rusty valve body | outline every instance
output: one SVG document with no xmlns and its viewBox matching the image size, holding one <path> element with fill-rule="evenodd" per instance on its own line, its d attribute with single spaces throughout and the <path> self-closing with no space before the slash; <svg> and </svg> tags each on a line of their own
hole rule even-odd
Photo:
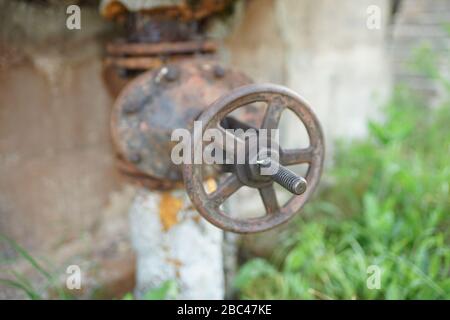
<svg viewBox="0 0 450 320">
<path fill-rule="evenodd" d="M 105 14 L 118 19 L 126 19 L 127 37 L 109 44 L 104 66 L 104 74 L 107 85 L 113 96 L 117 96 L 112 113 L 111 130 L 120 170 L 125 176 L 149 189 L 170 189 L 184 186 L 195 207 L 204 218 L 222 229 L 240 233 L 258 232 L 272 228 L 286 221 L 302 208 L 318 184 L 322 169 L 324 153 L 324 142 L 319 122 L 308 105 L 300 96 L 286 88 L 270 84 L 254 85 L 251 80 L 241 72 L 221 66 L 213 57 L 218 45 L 206 38 L 201 27 L 203 21 L 214 13 L 222 11 L 231 4 L 232 0 L 201 1 L 192 6 L 190 1 L 180 1 L 180 5 L 164 8 L 155 8 L 135 13 L 127 12 L 125 5 L 118 10 L 112 10 L 114 2 L 106 1 Z M 258 155 L 253 163 L 240 164 L 236 161 L 231 164 L 210 166 L 194 163 L 175 164 L 170 157 L 176 142 L 170 140 L 174 129 L 194 130 L 194 120 L 200 120 L 202 133 L 198 136 L 192 134 L 192 157 L 197 149 L 203 147 L 202 137 L 207 129 L 216 128 L 223 133 L 230 129 L 255 129 L 258 133 L 264 129 L 278 129 L 281 112 L 289 108 L 305 124 L 311 146 L 301 149 L 290 149 L 276 148 L 271 143 L 267 150 L 269 155 L 278 154 L 277 160 Z M 262 217 L 247 219 L 225 212 L 223 203 L 243 185 L 258 189 L 267 213 Z M 283 205 L 279 204 L 274 187 L 274 181 L 293 194 L 290 200 Z M 302 163 L 308 164 L 308 169 L 305 177 L 301 177 L 285 167 Z M 233 142 L 245 151 L 245 158 L 250 157 L 250 146 L 236 135 L 231 134 Z M 204 180 L 211 176 L 218 182 L 217 189 L 208 194 L 204 187 Z M 260 172 L 275 164 L 276 170 L 264 175 Z M 267 106 L 262 110 L 257 105 L 262 102 Z M 227 154 L 226 146 L 221 146 L 223 154 Z"/>
<path fill-rule="evenodd" d="M 128 84 L 121 92 L 116 100 L 112 113 L 112 137 L 118 156 L 119 167 L 125 175 L 151 189 L 166 189 L 180 186 L 182 182 L 182 168 L 172 162 L 170 157 L 172 148 L 175 143 L 171 141 L 172 130 L 179 128 L 191 129 L 194 121 L 208 106 L 211 102 L 232 89 L 251 82 L 251 80 L 243 74 L 233 70 L 224 68 L 212 59 L 202 58 L 197 58 L 186 61 L 179 61 L 142 74 Z"/>
</svg>

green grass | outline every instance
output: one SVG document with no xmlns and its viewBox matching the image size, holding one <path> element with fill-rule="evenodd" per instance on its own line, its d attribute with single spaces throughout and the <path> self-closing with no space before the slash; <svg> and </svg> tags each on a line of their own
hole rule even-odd
<svg viewBox="0 0 450 320">
<path fill-rule="evenodd" d="M 330 184 L 322 188 L 311 202 L 306 207 L 292 227 L 284 233 L 279 241 L 280 250 L 270 259 L 255 258 L 248 261 L 241 267 L 235 283 L 243 299 L 450 299 L 450 98 L 445 96 L 441 106 L 431 109 L 408 88 L 397 88 L 385 109 L 385 119 L 381 122 L 370 122 L 368 139 L 351 142 L 340 142 L 337 147 L 334 166 L 325 173 Z M 367 269 L 371 264 L 381 268 L 381 288 L 369 290 L 366 284 L 368 276 Z M 417 68 L 431 70 L 427 74 L 439 80 L 440 76 L 429 60 L 423 61 L 428 57 L 422 48 L 415 53 L 421 62 L 416 64 Z M 448 82 L 442 81 L 443 86 L 450 93 Z"/>
<path fill-rule="evenodd" d="M 40 288 L 36 288 L 36 284 L 32 283 L 32 280 L 28 278 L 24 275 L 12 269 L 7 270 L 9 277 L 5 278 L 0 278 L 0 289 L 4 286 L 15 289 L 24 294 L 28 299 L 35 300 L 49 299 L 68 300 L 76 299 L 76 296 L 72 295 L 63 288 L 61 284 L 57 280 L 57 273 L 51 272 L 46 268 L 24 248 L 15 241 L 5 236 L 0 234 L 0 241 L 11 247 L 17 254 L 19 258 L 22 258 L 31 265 L 32 269 L 36 271 L 44 280 L 44 285 Z M 161 285 L 151 289 L 140 299 L 145 300 L 153 300 L 176 299 L 178 292 L 178 288 L 177 283 L 173 280 L 166 280 Z M 135 300 L 133 293 L 126 293 L 121 300 Z"/>
<path fill-rule="evenodd" d="M 15 241 L 1 234 L 0 235 L 0 241 L 11 247 L 17 254 L 21 258 L 28 262 L 31 266 L 44 280 L 44 284 L 43 288 L 36 288 L 36 285 L 24 275 L 12 269 L 7 270 L 9 277 L 7 278 L 0 278 L 0 287 L 5 286 L 16 289 L 24 293 L 26 297 L 32 300 L 40 300 L 48 298 L 50 292 L 53 299 L 62 299 L 67 300 L 75 298 L 68 293 L 58 284 L 57 277 L 49 271 L 35 258 L 24 248 Z"/>
</svg>

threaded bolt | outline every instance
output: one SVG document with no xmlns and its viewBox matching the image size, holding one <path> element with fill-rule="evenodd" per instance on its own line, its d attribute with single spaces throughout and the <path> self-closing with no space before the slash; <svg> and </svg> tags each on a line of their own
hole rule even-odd
<svg viewBox="0 0 450 320">
<path fill-rule="evenodd" d="M 306 190 L 307 186 L 307 182 L 304 178 L 297 175 L 293 172 L 285 167 L 278 164 L 278 169 L 275 173 L 270 176 L 276 182 L 292 193 L 299 195 L 303 194 Z M 260 160 L 256 162 L 263 167 L 269 167 L 272 161 L 268 158 Z"/>
<path fill-rule="evenodd" d="M 290 170 L 284 167 L 280 166 L 276 174 L 272 175 L 272 179 L 285 188 L 291 192 L 295 194 L 299 195 L 303 194 L 306 190 L 307 184 L 306 180 L 302 177 L 298 176 Z"/>
</svg>

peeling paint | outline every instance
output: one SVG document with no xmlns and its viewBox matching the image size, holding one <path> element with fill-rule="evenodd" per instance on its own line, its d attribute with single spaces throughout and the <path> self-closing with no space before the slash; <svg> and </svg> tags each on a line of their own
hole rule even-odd
<svg viewBox="0 0 450 320">
<path fill-rule="evenodd" d="M 166 192 L 158 191 L 152 191 L 142 188 L 138 192 L 130 208 L 129 216 L 130 218 L 131 240 L 136 253 L 136 297 L 141 298 L 151 289 L 157 287 L 167 280 L 174 280 L 178 283 L 179 292 L 178 299 L 224 299 L 223 258 L 222 250 L 223 240 L 223 232 L 203 219 L 197 223 L 193 221 L 192 216 L 200 216 L 196 211 L 187 209 L 189 205 L 189 198 L 184 190 L 174 190 Z M 176 217 L 177 224 L 172 225 L 169 231 L 164 230 L 163 218 Z M 182 200 L 182 206 L 180 210 L 178 200 Z M 159 210 L 165 211 L 163 215 L 159 215 Z"/>
<path fill-rule="evenodd" d="M 101 5 L 100 6 L 100 11 L 103 16 L 108 19 L 113 19 L 113 18 L 125 13 L 127 9 L 124 5 L 116 1 L 110 2 L 109 3 L 106 1 L 102 1 Z"/>
<path fill-rule="evenodd" d="M 175 197 L 169 192 L 164 192 L 161 197 L 159 208 L 159 212 L 160 220 L 164 230 L 167 231 L 174 225 L 178 223 L 178 212 L 182 209 L 183 205 L 183 201 L 179 198 Z"/>
<path fill-rule="evenodd" d="M 180 279 L 181 275 L 180 269 L 183 265 L 183 263 L 181 260 L 174 258 L 166 258 L 166 262 L 169 264 L 173 265 L 175 269 L 175 277 L 178 279 Z"/>
<path fill-rule="evenodd" d="M 182 267 L 183 265 L 182 261 L 178 260 L 180 259 L 170 258 L 166 258 L 167 263 L 171 264 L 178 268 Z"/>
</svg>

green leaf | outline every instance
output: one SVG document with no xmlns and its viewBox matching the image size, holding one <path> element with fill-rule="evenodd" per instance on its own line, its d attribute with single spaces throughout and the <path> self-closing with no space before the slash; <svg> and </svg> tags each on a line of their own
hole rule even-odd
<svg viewBox="0 0 450 320">
<path fill-rule="evenodd" d="M 132 293 L 126 293 L 122 298 L 122 300 L 134 300 L 134 297 Z"/>
<path fill-rule="evenodd" d="M 255 258 L 249 261 L 241 267 L 234 281 L 234 285 L 238 288 L 241 288 L 247 285 L 256 278 L 263 276 L 273 275 L 277 273 L 276 269 L 268 262 L 262 259 Z"/>
<path fill-rule="evenodd" d="M 9 287 L 18 289 L 23 291 L 30 299 L 35 300 L 39 300 L 41 299 L 40 295 L 19 281 L 17 281 L 9 279 L 0 279 L 0 284 L 2 284 Z"/>
<path fill-rule="evenodd" d="M 13 247 L 16 252 L 18 253 L 29 262 L 32 266 L 49 280 L 52 280 L 52 277 L 49 272 L 44 269 L 27 251 L 16 242 L 13 240 L 1 234 L 0 235 L 0 240 L 4 241 Z"/>
<path fill-rule="evenodd" d="M 172 280 L 168 280 L 168 281 L 163 282 L 161 286 L 154 288 L 150 290 L 143 296 L 143 300 L 156 300 L 175 299 L 178 294 L 178 289 L 177 284 L 176 282 Z"/>
</svg>

